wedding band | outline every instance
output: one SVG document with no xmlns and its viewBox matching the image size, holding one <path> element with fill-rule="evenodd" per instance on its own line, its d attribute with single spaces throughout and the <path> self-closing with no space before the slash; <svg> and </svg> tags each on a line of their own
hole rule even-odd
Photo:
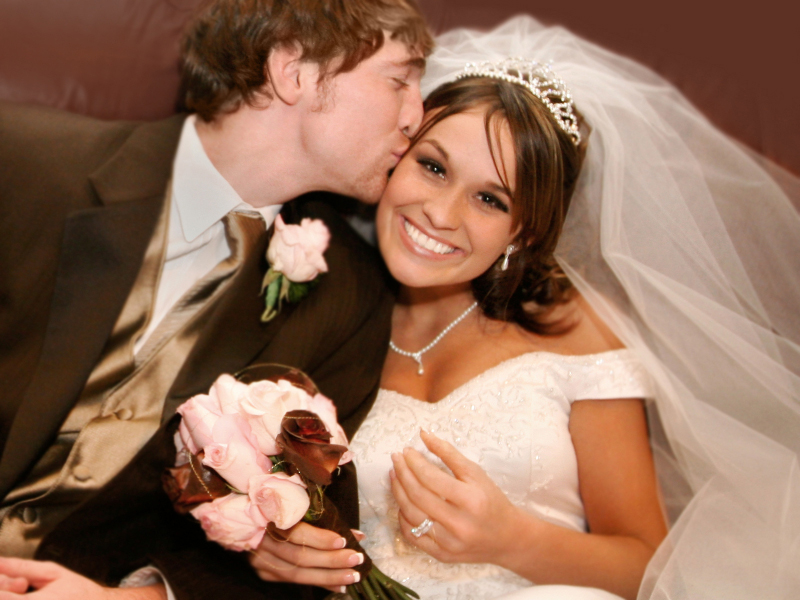
<svg viewBox="0 0 800 600">
<path fill-rule="evenodd" d="M 434 523 L 430 518 L 425 518 L 423 522 L 419 526 L 411 528 L 411 533 L 414 537 L 418 538 L 425 534 L 432 529 Z"/>
</svg>

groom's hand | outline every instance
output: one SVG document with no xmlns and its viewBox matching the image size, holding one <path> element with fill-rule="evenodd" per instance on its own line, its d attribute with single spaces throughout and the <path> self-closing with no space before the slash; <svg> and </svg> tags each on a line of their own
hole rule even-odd
<svg viewBox="0 0 800 600">
<path fill-rule="evenodd" d="M 249 561 L 259 576 L 266 581 L 285 582 L 319 586 L 334 592 L 345 592 L 343 587 L 359 581 L 360 574 L 351 568 L 363 563 L 363 554 L 350 549 L 344 549 L 345 539 L 335 532 L 313 526 L 307 523 L 301 522 L 290 530 L 287 541 L 279 541 L 272 538 L 268 532 L 257 550 L 250 555 Z M 354 531 L 355 536 L 364 535 Z"/>
<path fill-rule="evenodd" d="M 33 600 L 166 600 L 167 596 L 164 586 L 160 585 L 137 588 L 105 588 L 91 580 L 65 568 L 55 563 L 13 558 L 0 558 L 0 600 L 18 600 L 23 596 Z M 29 587 L 33 590 L 25 593 Z"/>
</svg>

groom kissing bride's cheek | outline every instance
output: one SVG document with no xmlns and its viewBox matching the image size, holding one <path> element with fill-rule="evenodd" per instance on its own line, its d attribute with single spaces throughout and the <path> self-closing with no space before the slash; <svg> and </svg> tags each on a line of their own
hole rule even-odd
<svg viewBox="0 0 800 600">
<path fill-rule="evenodd" d="M 375 204 L 422 121 L 420 78 L 433 41 L 414 0 L 282 1 L 215 0 L 194 18 L 182 42 L 183 113 L 159 122 L 108 122 L 20 104 L 0 103 L 0 162 L 11 167 L 0 183 L 2 209 L 0 367 L 0 555 L 0 598 L 34 592 L 42 598 L 289 598 L 313 594 L 309 584 L 337 589 L 356 580 L 360 555 L 343 547 L 341 535 L 302 524 L 280 546 L 270 538 L 253 554 L 232 553 L 207 540 L 201 527 L 174 510 L 161 485 L 162 470 L 175 464 L 176 408 L 191 397 L 207 392 L 219 375 L 262 363 L 286 364 L 307 374 L 323 394 L 332 399 L 345 434 L 352 436 L 374 401 L 387 348 L 393 300 L 377 255 L 316 192 L 333 192 Z M 300 298 L 289 293 L 264 320 L 268 245 L 274 230 L 313 222 L 329 239 L 324 255 L 325 270 Z M 326 491 L 350 527 L 358 527 L 354 472 L 348 463 Z"/>
<path fill-rule="evenodd" d="M 796 256 L 800 256 L 799 181 L 743 151 L 658 75 L 569 32 L 520 15 L 490 31 L 451 30 L 433 42 L 414 0 L 209 0 L 186 31 L 182 46 L 182 113 L 160 122 L 108 122 L 20 104 L 0 103 L 0 585 L 0 599 L 289 599 L 351 596 L 352 600 L 526 600 L 777 598 L 798 597 L 800 474 L 798 470 L 800 347 Z M 328 202 L 337 193 L 374 205 L 378 254 Z"/>
</svg>

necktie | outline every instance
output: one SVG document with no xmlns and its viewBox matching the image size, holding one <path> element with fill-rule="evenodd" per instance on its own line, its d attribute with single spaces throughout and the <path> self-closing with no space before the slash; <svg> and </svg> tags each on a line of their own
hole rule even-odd
<svg viewBox="0 0 800 600">
<path fill-rule="evenodd" d="M 260 236 L 265 234 L 264 222 L 258 214 L 249 212 L 232 212 L 222 218 L 231 251 L 231 255 L 220 263 L 205 276 L 196 282 L 172 308 L 157 327 L 136 356 L 137 365 L 145 363 L 160 346 L 202 309 L 221 287 L 223 283 L 229 279 L 256 245 Z"/>
</svg>

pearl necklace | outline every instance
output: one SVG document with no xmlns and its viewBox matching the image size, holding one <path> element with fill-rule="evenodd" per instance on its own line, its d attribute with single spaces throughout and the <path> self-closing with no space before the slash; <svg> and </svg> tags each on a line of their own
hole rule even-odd
<svg viewBox="0 0 800 600">
<path fill-rule="evenodd" d="M 417 352 L 411 352 L 403 350 L 398 347 L 390 339 L 389 346 L 393 351 L 403 356 L 410 357 L 418 363 L 418 375 L 422 375 L 424 371 L 422 363 L 422 355 L 432 349 L 448 332 L 465 318 L 478 306 L 477 300 L 435 337 L 432 342 Z"/>
</svg>

